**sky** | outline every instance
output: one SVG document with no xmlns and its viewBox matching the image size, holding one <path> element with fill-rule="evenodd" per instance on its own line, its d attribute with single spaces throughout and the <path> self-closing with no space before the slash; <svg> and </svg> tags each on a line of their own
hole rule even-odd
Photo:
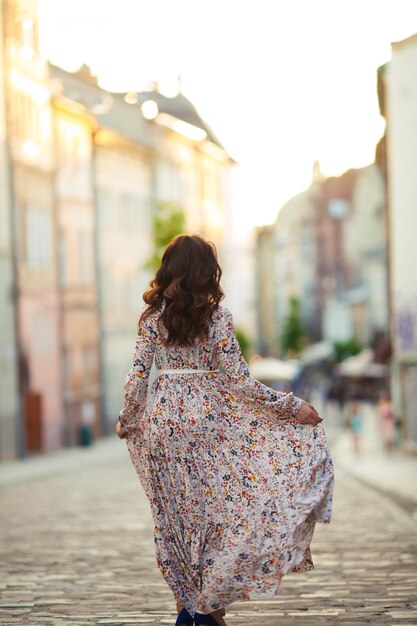
<svg viewBox="0 0 417 626">
<path fill-rule="evenodd" d="M 376 69 L 391 58 L 390 43 L 417 33 L 417 0 L 116 0 L 39 0 L 41 52 L 54 63 L 72 72 L 85 62 L 98 77 L 102 86 L 113 91 L 134 91 L 147 88 L 150 81 L 158 81 L 164 92 L 175 93 L 180 75 L 182 92 L 190 99 L 239 165 L 233 175 L 233 207 L 240 228 L 273 223 L 283 203 L 310 185 L 313 161 L 318 160 L 325 175 L 337 175 L 350 168 L 362 167 L 373 161 L 375 146 L 384 131 L 384 121 L 379 115 L 376 91 Z"/>
</svg>

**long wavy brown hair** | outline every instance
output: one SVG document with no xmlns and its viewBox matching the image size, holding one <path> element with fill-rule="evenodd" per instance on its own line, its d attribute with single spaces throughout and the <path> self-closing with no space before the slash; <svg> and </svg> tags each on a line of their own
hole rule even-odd
<svg viewBox="0 0 417 626">
<path fill-rule="evenodd" d="M 207 336 L 209 320 L 224 296 L 220 283 L 222 271 L 218 262 L 215 245 L 199 235 L 177 235 L 165 249 L 160 266 L 150 284 L 151 288 L 142 295 L 147 306 L 139 321 L 145 319 L 164 305 L 159 321 L 167 330 L 166 345 L 178 344 L 191 347 L 197 339 L 202 339 Z"/>
</svg>

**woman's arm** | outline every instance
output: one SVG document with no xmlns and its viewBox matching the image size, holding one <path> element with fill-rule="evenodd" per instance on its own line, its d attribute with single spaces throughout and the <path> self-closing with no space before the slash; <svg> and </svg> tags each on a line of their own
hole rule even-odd
<svg viewBox="0 0 417 626">
<path fill-rule="evenodd" d="M 119 415 L 118 421 L 116 425 L 116 432 L 120 438 L 126 438 L 133 434 L 136 430 L 140 419 L 145 409 L 149 374 L 152 366 L 155 347 L 155 333 L 153 332 L 148 318 L 139 324 L 137 335 L 132 366 L 127 375 L 124 386 L 124 406 Z"/>
<path fill-rule="evenodd" d="M 231 392 L 246 400 L 257 404 L 272 411 L 280 418 L 286 418 L 297 417 L 300 422 L 314 425 L 321 420 L 314 408 L 291 392 L 287 393 L 276 391 L 254 379 L 251 375 L 247 364 L 242 355 L 236 335 L 231 313 L 223 307 L 214 314 L 217 319 L 215 335 L 216 339 L 216 353 L 218 361 L 218 365 L 223 371 L 228 380 Z"/>
</svg>

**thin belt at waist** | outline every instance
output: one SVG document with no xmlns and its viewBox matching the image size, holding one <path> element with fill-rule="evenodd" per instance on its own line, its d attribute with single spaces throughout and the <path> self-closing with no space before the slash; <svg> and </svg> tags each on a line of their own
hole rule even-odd
<svg viewBox="0 0 417 626">
<path fill-rule="evenodd" d="M 202 374 L 215 373 L 220 371 L 217 369 L 213 370 L 195 369 L 181 369 L 157 369 L 157 375 L 162 375 L 166 374 L 171 375 L 194 374 Z"/>
</svg>

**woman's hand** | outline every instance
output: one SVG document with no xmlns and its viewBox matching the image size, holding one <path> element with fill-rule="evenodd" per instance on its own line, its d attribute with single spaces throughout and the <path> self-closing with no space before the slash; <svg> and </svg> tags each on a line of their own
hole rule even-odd
<svg viewBox="0 0 417 626">
<path fill-rule="evenodd" d="M 319 416 L 319 415 L 315 408 L 310 404 L 303 400 L 301 406 L 295 416 L 298 421 L 303 424 L 309 424 L 315 426 L 321 422 L 323 418 Z"/>
<path fill-rule="evenodd" d="M 124 439 L 126 438 L 126 434 L 124 434 L 121 430 L 121 425 L 119 421 L 118 420 L 115 426 L 115 431 L 118 436 L 120 439 Z"/>
</svg>

